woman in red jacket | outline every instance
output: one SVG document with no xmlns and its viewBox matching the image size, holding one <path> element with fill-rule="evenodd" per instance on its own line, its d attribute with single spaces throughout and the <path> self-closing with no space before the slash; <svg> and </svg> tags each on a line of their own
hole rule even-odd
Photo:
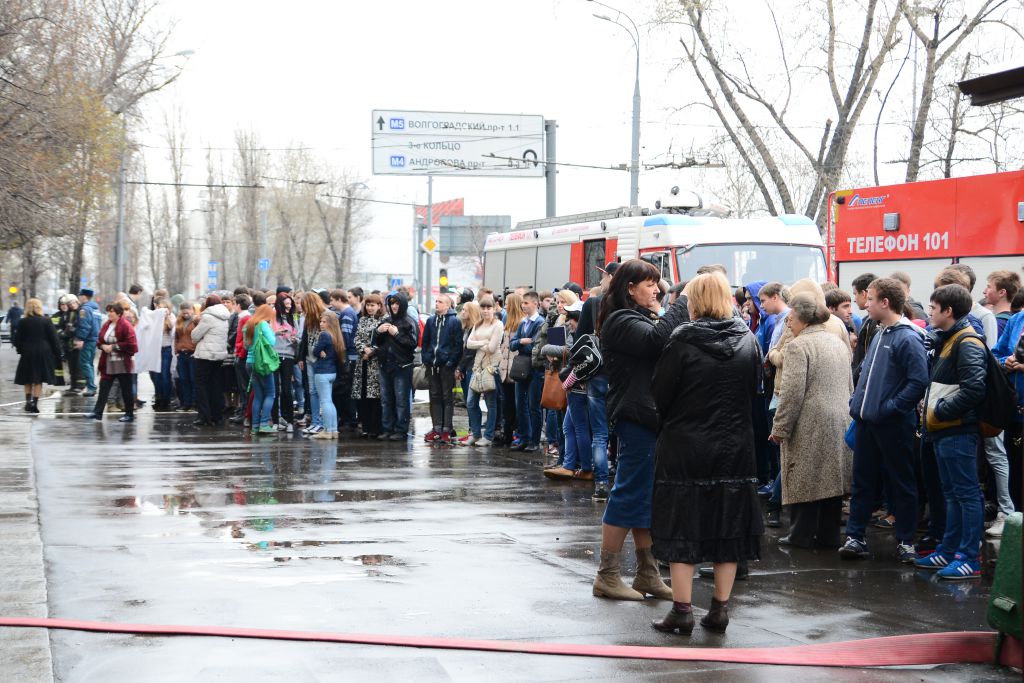
<svg viewBox="0 0 1024 683">
<path fill-rule="evenodd" d="M 101 328 L 97 344 L 102 353 L 99 362 L 99 368 L 101 379 L 97 400 L 92 412 L 87 414 L 87 418 L 101 420 L 112 385 L 116 378 L 119 384 L 125 407 L 125 415 L 120 418 L 119 422 L 134 422 L 133 367 L 132 358 L 138 349 L 134 328 L 124 316 L 127 306 L 125 302 L 119 301 L 108 305 L 106 309 L 108 319 Z"/>
</svg>

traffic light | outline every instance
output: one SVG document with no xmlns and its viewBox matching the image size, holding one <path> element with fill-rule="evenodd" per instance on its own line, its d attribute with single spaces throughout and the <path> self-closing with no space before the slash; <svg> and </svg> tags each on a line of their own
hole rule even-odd
<svg viewBox="0 0 1024 683">
<path fill-rule="evenodd" d="M 19 289 L 16 285 L 12 285 L 8 288 L 8 292 L 12 295 L 16 295 L 19 291 Z"/>
<path fill-rule="evenodd" d="M 449 282 L 447 270 L 446 268 L 441 268 L 439 278 L 439 291 L 443 294 L 448 292 L 448 286 Z"/>
</svg>

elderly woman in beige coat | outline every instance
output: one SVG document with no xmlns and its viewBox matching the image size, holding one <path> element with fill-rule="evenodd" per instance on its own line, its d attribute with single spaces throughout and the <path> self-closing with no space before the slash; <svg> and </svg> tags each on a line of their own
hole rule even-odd
<svg viewBox="0 0 1024 683">
<path fill-rule="evenodd" d="M 849 402 L 853 389 L 848 348 L 826 326 L 830 312 L 809 292 L 792 297 L 786 323 L 792 337 L 785 348 L 783 364 L 785 370 L 779 391 L 779 399 L 770 439 L 781 446 L 782 503 L 791 507 L 791 526 L 789 535 L 780 539 L 779 544 L 809 548 L 815 544 L 836 549 L 840 544 L 842 498 L 850 489 L 850 460 L 843 436 L 849 423 Z"/>
</svg>

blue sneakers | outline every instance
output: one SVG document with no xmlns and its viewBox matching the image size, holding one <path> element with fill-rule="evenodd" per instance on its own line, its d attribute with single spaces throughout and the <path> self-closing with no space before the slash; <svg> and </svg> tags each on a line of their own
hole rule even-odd
<svg viewBox="0 0 1024 683">
<path fill-rule="evenodd" d="M 840 557 L 844 559 L 859 559 L 867 557 L 870 553 L 865 542 L 848 536 L 843 546 L 838 551 Z"/>
<path fill-rule="evenodd" d="M 956 559 L 946 567 L 938 571 L 937 575 L 939 579 L 948 580 L 965 580 L 979 578 L 981 577 L 981 570 L 979 561 L 971 561 L 963 559 L 963 555 L 957 554 Z"/>
<path fill-rule="evenodd" d="M 940 570 L 949 566 L 951 559 L 946 554 L 936 551 L 924 557 L 920 558 L 914 563 L 916 568 L 928 570 Z"/>
</svg>

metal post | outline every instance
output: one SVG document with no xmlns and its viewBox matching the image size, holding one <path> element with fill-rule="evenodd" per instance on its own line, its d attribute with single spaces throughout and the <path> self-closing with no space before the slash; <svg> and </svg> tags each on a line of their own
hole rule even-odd
<svg viewBox="0 0 1024 683">
<path fill-rule="evenodd" d="M 640 133 L 640 93 L 639 74 L 640 58 L 638 36 L 637 34 L 636 67 L 636 72 L 633 98 L 632 145 L 630 173 L 630 206 L 638 206 L 639 149 Z"/>
<path fill-rule="evenodd" d="M 556 136 L 557 122 L 553 120 L 544 120 L 545 132 L 546 163 L 545 168 L 546 190 L 546 217 L 554 217 L 556 213 L 556 175 L 557 171 L 556 156 Z"/>
<path fill-rule="evenodd" d="M 351 218 L 352 202 L 351 191 L 346 187 L 346 204 L 345 217 L 342 240 L 341 262 L 343 282 L 336 283 L 336 287 L 344 287 L 344 281 L 348 276 L 346 269 L 347 251 L 351 225 Z"/>
<path fill-rule="evenodd" d="M 267 253 L 268 249 L 268 218 L 266 210 L 262 210 L 259 217 L 260 225 L 259 248 L 260 259 L 270 258 Z M 265 290 L 267 286 L 267 277 L 270 270 L 259 270 L 258 277 L 260 284 L 260 288 Z"/>
<path fill-rule="evenodd" d="M 117 223 L 115 237 L 115 290 L 119 292 L 126 291 L 125 282 L 125 208 L 126 174 L 125 152 L 122 147 L 118 179 Z"/>
<path fill-rule="evenodd" d="M 426 285 L 423 297 L 423 303 L 420 309 L 421 312 L 428 310 L 431 297 L 433 282 L 433 258 L 431 253 L 427 251 L 426 258 L 426 270 L 425 277 Z M 432 185 L 433 179 L 432 175 L 428 175 L 428 197 L 427 220 L 427 233 L 428 237 L 432 237 L 433 227 L 433 216 Z"/>
</svg>

